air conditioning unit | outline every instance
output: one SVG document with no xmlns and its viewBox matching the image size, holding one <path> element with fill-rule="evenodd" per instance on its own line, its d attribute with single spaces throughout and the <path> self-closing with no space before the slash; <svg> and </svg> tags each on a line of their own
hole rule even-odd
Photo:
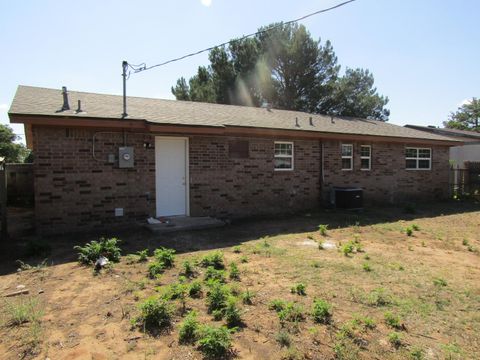
<svg viewBox="0 0 480 360">
<path fill-rule="evenodd" d="M 333 207 L 337 208 L 354 210 L 363 208 L 363 191 L 361 188 L 347 187 L 332 187 L 330 193 L 330 202 Z"/>
</svg>

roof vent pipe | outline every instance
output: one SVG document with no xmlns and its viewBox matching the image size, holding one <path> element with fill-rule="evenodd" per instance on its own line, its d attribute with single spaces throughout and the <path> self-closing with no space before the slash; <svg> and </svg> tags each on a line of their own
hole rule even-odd
<svg viewBox="0 0 480 360">
<path fill-rule="evenodd" d="M 68 98 L 67 88 L 64 85 L 62 88 L 63 102 L 62 111 L 70 110 L 70 108 Z"/>
<path fill-rule="evenodd" d="M 296 127 L 300 127 L 298 120 L 298 117 L 296 117 L 295 120 L 295 125 Z"/>
<path fill-rule="evenodd" d="M 81 109 L 81 100 L 78 100 L 78 107 L 76 111 L 76 113 L 80 113 L 84 111 Z"/>
<path fill-rule="evenodd" d="M 310 115 L 309 120 L 310 126 L 313 126 L 313 119 Z"/>
</svg>

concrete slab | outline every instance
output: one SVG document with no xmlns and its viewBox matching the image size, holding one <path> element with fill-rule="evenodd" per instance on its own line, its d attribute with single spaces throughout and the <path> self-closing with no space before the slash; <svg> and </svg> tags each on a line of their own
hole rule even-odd
<svg viewBox="0 0 480 360">
<path fill-rule="evenodd" d="M 155 233 L 167 233 L 171 232 L 184 231 L 197 230 L 211 228 L 220 227 L 226 224 L 221 220 L 209 217 L 199 217 L 177 216 L 173 216 L 171 217 L 162 217 L 161 220 L 162 222 L 158 224 L 152 224 L 144 223 L 143 226 Z"/>
</svg>

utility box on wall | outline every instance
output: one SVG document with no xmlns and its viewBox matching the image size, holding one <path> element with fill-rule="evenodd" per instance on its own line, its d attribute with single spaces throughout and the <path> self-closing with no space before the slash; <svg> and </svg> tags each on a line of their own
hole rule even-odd
<svg viewBox="0 0 480 360">
<path fill-rule="evenodd" d="M 119 147 L 119 168 L 133 168 L 134 166 L 134 148 L 132 147 Z"/>
</svg>

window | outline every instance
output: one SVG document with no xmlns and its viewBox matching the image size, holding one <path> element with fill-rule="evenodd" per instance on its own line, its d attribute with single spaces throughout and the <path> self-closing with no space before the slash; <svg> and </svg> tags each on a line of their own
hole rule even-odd
<svg viewBox="0 0 480 360">
<path fill-rule="evenodd" d="M 293 170 L 293 163 L 294 159 L 293 154 L 293 146 L 294 148 L 293 142 L 274 142 L 274 170 Z"/>
<path fill-rule="evenodd" d="M 371 168 L 371 146 L 369 145 L 361 145 L 360 156 L 361 154 L 361 170 L 370 170 Z"/>
<path fill-rule="evenodd" d="M 431 170 L 431 148 L 406 148 L 405 157 L 406 155 L 406 170 Z"/>
<path fill-rule="evenodd" d="M 352 170 L 353 168 L 353 145 L 351 144 L 343 144 L 342 143 L 341 148 L 342 169 L 343 170 Z"/>
</svg>

